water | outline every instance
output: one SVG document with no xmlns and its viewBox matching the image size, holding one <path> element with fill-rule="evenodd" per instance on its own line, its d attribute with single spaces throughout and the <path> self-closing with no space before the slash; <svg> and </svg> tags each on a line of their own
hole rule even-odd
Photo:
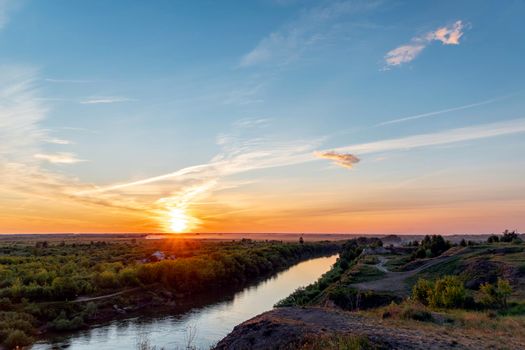
<svg viewBox="0 0 525 350">
<path fill-rule="evenodd" d="M 85 331 L 74 333 L 63 338 L 40 342 L 33 346 L 32 350 L 38 350 L 64 348 L 75 350 L 98 350 L 135 349 L 139 340 L 146 337 L 151 345 L 168 350 L 185 348 L 189 336 L 194 333 L 194 344 L 200 349 L 207 349 L 228 334 L 238 324 L 272 308 L 275 303 L 291 294 L 298 287 L 305 286 L 317 280 L 322 274 L 330 269 L 338 256 L 334 255 L 330 257 L 317 258 L 302 262 L 256 285 L 245 289 L 233 295 L 224 296 L 220 291 L 214 291 L 218 296 L 213 303 L 205 306 L 186 308 L 186 310 L 165 315 L 146 315 L 130 319 L 114 321 L 108 324 L 92 328 Z M 195 301 L 196 305 L 204 303 L 201 301 Z"/>
</svg>

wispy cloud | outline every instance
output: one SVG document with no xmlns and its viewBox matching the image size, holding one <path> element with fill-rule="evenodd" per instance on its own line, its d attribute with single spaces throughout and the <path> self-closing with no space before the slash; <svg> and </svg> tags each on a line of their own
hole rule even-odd
<svg viewBox="0 0 525 350">
<path fill-rule="evenodd" d="M 456 107 L 449 108 L 441 110 L 424 113 L 414 115 L 395 119 L 383 122 L 376 125 L 377 126 L 381 126 L 400 123 L 408 121 L 413 120 L 430 117 L 447 113 L 462 110 L 468 109 L 476 107 L 493 103 L 510 97 L 517 94 L 511 94 L 504 96 L 490 99 L 474 103 Z"/>
<path fill-rule="evenodd" d="M 445 45 L 459 45 L 460 39 L 463 35 L 464 23 L 460 20 L 459 20 L 449 26 L 441 27 L 433 31 L 427 33 L 423 35 L 412 38 L 410 43 L 402 45 L 388 52 L 385 56 L 385 62 L 387 67 L 398 66 L 413 60 L 433 41 L 439 41 Z"/>
<path fill-rule="evenodd" d="M 45 78 L 44 81 L 51 83 L 55 83 L 62 84 L 62 83 L 67 84 L 69 83 L 74 84 L 81 84 L 90 83 L 94 82 L 94 80 L 76 79 L 65 79 L 49 78 Z"/>
<path fill-rule="evenodd" d="M 188 167 L 169 173 L 137 180 L 120 183 L 103 187 L 97 187 L 76 193 L 79 195 L 85 195 L 123 190 L 127 188 L 166 181 L 172 181 L 189 182 L 201 179 L 209 180 L 222 178 L 231 175 L 253 170 L 293 165 L 312 161 L 319 157 L 334 160 L 340 165 L 348 167 L 360 161 L 359 155 L 399 150 L 403 150 L 447 144 L 525 132 L 525 119 L 517 119 L 509 121 L 500 122 L 447 130 L 439 132 L 414 135 L 406 137 L 345 146 L 323 151 L 316 151 L 312 157 L 312 151 L 319 146 L 324 139 L 278 142 L 263 138 L 255 140 L 243 140 L 236 137 L 229 138 L 226 143 L 222 145 L 223 151 L 216 156 L 209 162 Z"/>
<path fill-rule="evenodd" d="M 284 65 L 290 63 L 300 56 L 311 47 L 320 42 L 326 40 L 335 24 L 334 21 L 338 20 L 346 16 L 375 8 L 381 2 L 377 1 L 355 1 L 340 1 L 334 2 L 302 11 L 298 17 L 279 30 L 273 32 L 259 42 L 257 46 L 243 56 L 240 61 L 240 67 L 247 67 L 272 62 L 278 65 Z"/>
<path fill-rule="evenodd" d="M 124 97 L 95 97 L 91 98 L 85 99 L 79 102 L 82 104 L 106 104 L 117 103 L 133 101 L 135 100 L 130 98 Z"/>
<path fill-rule="evenodd" d="M 417 148 L 449 144 L 480 139 L 513 134 L 525 132 L 525 119 L 516 119 L 507 121 L 491 123 L 447 130 L 433 133 L 420 134 L 401 138 L 390 139 L 367 143 L 358 144 L 340 147 L 333 150 L 336 152 L 350 152 L 358 155 L 399 150 L 408 150 Z"/>
<path fill-rule="evenodd" d="M 259 97 L 260 93 L 264 86 L 265 85 L 261 83 L 257 83 L 256 85 L 252 85 L 244 86 L 237 88 L 229 92 L 224 101 L 224 104 L 248 105 L 250 104 L 261 103 L 265 101 Z"/>
<path fill-rule="evenodd" d="M 85 160 L 77 158 L 75 154 L 65 152 L 62 152 L 58 153 L 48 154 L 38 153 L 33 156 L 37 159 L 46 161 L 50 163 L 57 164 L 72 164 L 85 161 Z"/>
<path fill-rule="evenodd" d="M 72 143 L 71 141 L 63 139 L 56 138 L 53 138 L 45 140 L 45 142 L 53 144 L 64 145 L 68 145 Z"/>
<path fill-rule="evenodd" d="M 243 118 L 233 123 L 233 126 L 237 128 L 258 128 L 266 126 L 270 123 L 271 119 L 269 118 Z"/>
<path fill-rule="evenodd" d="M 15 6 L 16 2 L 12 0 L 0 0 L 0 29 L 4 28 L 7 24 L 9 21 L 9 14 L 13 8 Z"/>
<path fill-rule="evenodd" d="M 351 168 L 361 160 L 354 155 L 349 153 L 338 153 L 334 151 L 328 151 L 326 152 L 314 152 L 314 155 L 320 158 L 332 160 L 336 164 L 342 167 L 347 168 Z"/>
<path fill-rule="evenodd" d="M 36 98 L 37 96 L 34 77 L 36 73 L 33 69 L 27 69 L 22 67 L 10 66 L 2 66 L 0 72 L 0 162 L 4 162 L 33 161 L 33 156 L 39 145 L 42 140 L 47 139 L 46 131 L 39 127 L 39 123 L 43 120 L 46 112 L 46 107 Z"/>
<path fill-rule="evenodd" d="M 85 188 L 75 193 L 76 197 L 86 200 L 99 200 L 99 198 L 131 198 L 142 192 L 140 188 L 150 188 L 145 192 L 147 197 L 155 193 L 163 195 L 153 201 L 152 214 L 158 216 L 160 223 L 165 224 L 170 212 L 175 208 L 186 211 L 192 207 L 197 199 L 207 196 L 223 188 L 221 184 L 229 176 L 251 171 L 303 163 L 312 160 L 312 151 L 321 144 L 321 140 L 278 141 L 268 137 L 254 139 L 243 137 L 243 130 L 252 127 L 258 127 L 258 123 L 251 124 L 245 120 L 234 125 L 234 132 L 221 138 L 221 152 L 212 158 L 209 162 L 188 167 L 169 173 L 142 179 L 124 182 L 102 187 Z M 232 188 L 233 184 L 229 183 L 227 188 Z M 199 225 L 195 220 L 192 225 Z M 243 185 L 241 181 L 238 185 Z"/>
</svg>

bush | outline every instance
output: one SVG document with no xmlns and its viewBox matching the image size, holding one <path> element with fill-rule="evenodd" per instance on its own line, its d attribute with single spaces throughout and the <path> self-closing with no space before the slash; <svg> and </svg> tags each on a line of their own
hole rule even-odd
<svg viewBox="0 0 525 350">
<path fill-rule="evenodd" d="M 118 275 L 118 279 L 121 285 L 130 286 L 136 286 L 140 284 L 137 273 L 136 269 L 135 269 L 131 267 L 126 267 L 119 271 Z"/>
<path fill-rule="evenodd" d="M 64 311 L 62 311 L 58 317 L 54 320 L 51 323 L 51 327 L 56 330 L 62 331 L 67 330 L 75 330 L 80 328 L 84 325 L 84 321 L 82 316 L 77 316 L 73 318 L 70 321 L 66 316 L 66 315 Z"/>
<path fill-rule="evenodd" d="M 430 322 L 434 320 L 433 316 L 432 315 L 428 310 L 421 308 L 413 307 L 406 305 L 404 306 L 402 310 L 400 315 L 402 319 L 409 320 L 414 320 L 424 322 Z"/>
<path fill-rule="evenodd" d="M 5 311 L 11 311 L 13 306 L 12 303 L 9 298 L 0 298 L 0 310 Z"/>
<path fill-rule="evenodd" d="M 460 279 L 456 276 L 445 276 L 433 282 L 421 279 L 414 285 L 412 292 L 412 298 L 417 301 L 434 308 L 456 308 L 463 307 L 467 300 L 467 296 L 465 288 Z"/>
<path fill-rule="evenodd" d="M 432 282 L 425 279 L 420 278 L 413 287 L 412 290 L 412 299 L 425 305 L 428 305 L 428 301 L 430 298 L 433 292 L 433 284 Z"/>
<path fill-rule="evenodd" d="M 12 349 L 25 346 L 30 345 L 33 341 L 32 337 L 28 336 L 25 332 L 17 329 L 11 329 L 13 330 L 8 330 L 7 336 L 3 342 L 3 345 L 8 349 Z"/>
<path fill-rule="evenodd" d="M 480 286 L 480 300 L 482 304 L 488 307 L 494 307 L 506 309 L 508 305 L 507 301 L 508 297 L 512 294 L 512 289 L 508 280 L 500 278 L 499 277 L 496 284 L 485 283 Z"/>
<path fill-rule="evenodd" d="M 117 276 L 114 272 L 110 271 L 103 271 L 95 276 L 95 284 L 99 287 L 105 289 L 109 289 L 114 288 L 118 286 Z"/>
</svg>

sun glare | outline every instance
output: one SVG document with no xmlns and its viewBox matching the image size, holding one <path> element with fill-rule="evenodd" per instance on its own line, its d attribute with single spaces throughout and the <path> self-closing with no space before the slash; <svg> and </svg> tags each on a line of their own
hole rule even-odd
<svg viewBox="0 0 525 350">
<path fill-rule="evenodd" d="M 171 231 L 176 233 L 180 233 L 185 232 L 188 228 L 190 220 L 185 210 L 180 208 L 172 208 L 169 213 L 169 226 Z"/>
</svg>

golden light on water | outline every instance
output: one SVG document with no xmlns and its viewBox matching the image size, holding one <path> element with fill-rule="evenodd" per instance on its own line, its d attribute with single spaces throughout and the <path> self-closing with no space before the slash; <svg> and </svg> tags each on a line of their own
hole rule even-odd
<svg viewBox="0 0 525 350">
<path fill-rule="evenodd" d="M 186 232 L 189 228 L 190 221 L 191 221 L 189 216 L 184 209 L 180 208 L 172 208 L 169 213 L 169 227 L 172 232 L 179 233 Z"/>
</svg>

